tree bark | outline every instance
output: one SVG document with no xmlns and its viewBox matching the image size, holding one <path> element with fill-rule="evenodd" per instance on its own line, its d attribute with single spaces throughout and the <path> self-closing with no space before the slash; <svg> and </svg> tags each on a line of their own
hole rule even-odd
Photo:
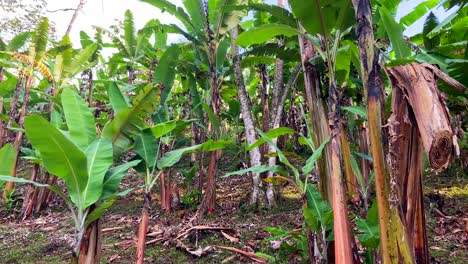
<svg viewBox="0 0 468 264">
<path fill-rule="evenodd" d="M 242 73 L 240 58 L 238 54 L 236 43 L 238 32 L 238 28 L 234 27 L 232 31 L 232 54 L 233 60 L 235 81 L 237 88 L 239 100 L 240 101 L 242 118 L 244 122 L 245 133 L 246 135 L 247 144 L 250 145 L 257 141 L 257 137 L 254 126 L 249 101 L 248 95 L 246 91 L 244 83 L 244 79 Z M 253 186 L 250 204 L 254 205 L 258 203 L 259 192 L 260 192 L 262 183 L 260 178 L 260 174 L 252 172 L 252 178 Z M 261 166 L 261 154 L 259 149 L 260 148 L 256 147 L 249 151 L 250 163 L 251 167 Z"/>
</svg>

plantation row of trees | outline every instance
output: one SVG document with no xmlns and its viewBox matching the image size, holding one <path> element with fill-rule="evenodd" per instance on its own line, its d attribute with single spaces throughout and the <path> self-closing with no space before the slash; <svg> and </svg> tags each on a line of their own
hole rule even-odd
<svg viewBox="0 0 468 264">
<path fill-rule="evenodd" d="M 131 167 L 144 179 L 144 197 L 137 244 L 137 263 L 143 263 L 145 243 L 155 190 L 161 193 L 161 209 L 169 211 L 176 206 L 181 187 L 188 194 L 202 194 L 198 208 L 190 223 L 216 211 L 216 182 L 219 177 L 243 174 L 252 179 L 249 202 L 251 208 L 276 206 L 279 183 L 288 182 L 302 195 L 304 230 L 294 236 L 301 259 L 313 263 L 429 263 L 423 200 L 422 174 L 427 167 L 437 172 L 444 171 L 467 139 L 462 129 L 466 124 L 466 77 L 464 73 L 468 63 L 466 26 L 467 4 L 456 1 L 425 0 L 398 21 L 393 18 L 400 1 L 377 0 L 329 1 L 278 1 L 278 5 L 268 5 L 258 1 L 234 0 L 183 0 L 183 8 L 165 0 L 141 0 L 174 16 L 184 27 L 149 18 L 143 29 L 135 29 L 132 11 L 126 11 L 122 26 L 112 29 L 96 28 L 93 35 L 80 31 L 81 44 L 73 46 L 67 34 L 58 40 L 49 39 L 49 20 L 43 17 L 32 32 L 24 31 L 9 40 L 0 40 L 0 176 L 5 201 L 14 194 L 16 182 L 28 184 L 22 207 L 23 220 L 39 213 L 56 194 L 69 206 L 76 232 L 72 253 L 74 263 L 97 263 L 100 257 L 101 221 L 105 210 L 130 191 L 118 188 Z M 234 146 L 245 158 L 247 168 L 224 175 L 219 174 L 218 162 L 225 148 Z M 420 33 L 408 39 L 401 32 L 439 4 L 457 10 L 440 23 L 430 12 Z M 190 155 L 191 168 L 183 173 L 185 186 L 178 186 L 173 167 L 185 154 Z M 33 163 L 30 180 L 17 177 L 18 166 L 24 163 Z M 168 34 L 181 34 L 187 41 L 171 44 L 167 42 Z M 272 234 L 279 237 L 292 235 L 288 230 L 272 230 Z M 274 256 L 259 254 L 261 259 L 275 261 Z M 116 50 L 109 56 L 102 55 L 109 50 Z M 199 186 L 192 186 L 196 176 Z"/>
</svg>

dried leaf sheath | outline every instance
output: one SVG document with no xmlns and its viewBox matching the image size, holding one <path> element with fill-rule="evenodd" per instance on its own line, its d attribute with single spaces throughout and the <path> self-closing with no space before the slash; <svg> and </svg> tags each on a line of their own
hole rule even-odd
<svg viewBox="0 0 468 264">
<path fill-rule="evenodd" d="M 399 88 L 408 99 L 408 101 L 414 113 L 424 147 L 429 157 L 431 168 L 438 172 L 447 168 L 451 159 L 454 145 L 454 134 L 450 125 L 450 117 L 442 96 L 437 88 L 437 80 L 433 71 L 426 67 L 417 63 L 386 68 L 393 87 Z"/>
<path fill-rule="evenodd" d="M 397 179 L 398 188 L 401 192 L 399 201 L 406 220 L 406 225 L 411 246 L 417 263 L 429 263 L 429 257 L 428 246 L 426 237 L 424 207 L 423 200 L 422 183 L 423 145 L 420 138 L 418 128 L 414 116 L 406 98 L 400 89 L 394 88 L 392 94 L 392 114 L 389 120 L 390 130 L 390 157 L 392 178 Z"/>
</svg>

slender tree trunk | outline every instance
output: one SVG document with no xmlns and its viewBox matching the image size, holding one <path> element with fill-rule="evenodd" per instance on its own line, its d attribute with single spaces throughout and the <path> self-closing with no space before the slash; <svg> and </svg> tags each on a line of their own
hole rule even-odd
<svg viewBox="0 0 468 264">
<path fill-rule="evenodd" d="M 65 35 L 69 35 L 71 31 L 73 25 L 78 15 L 78 14 L 82 9 L 86 1 L 84 0 L 80 0 L 78 5 L 76 9 L 75 10 L 74 14 L 73 14 L 66 31 Z"/>
<path fill-rule="evenodd" d="M 18 75 L 18 79 L 14 92 L 13 97 L 10 103 L 10 108 L 8 113 L 9 117 L 9 121 L 6 127 L 10 127 L 14 124 L 13 123 L 17 121 L 18 115 L 18 101 L 21 93 L 21 89 L 23 85 L 24 79 L 24 72 L 25 71 L 21 70 Z M 7 143 L 15 142 L 14 141 L 15 137 L 15 133 L 10 131 L 11 132 L 7 131 Z"/>
<path fill-rule="evenodd" d="M 166 204 L 167 204 L 166 199 L 166 190 L 165 173 L 163 172 L 161 172 L 160 177 L 160 183 L 161 201 L 161 210 L 165 210 Z"/>
<path fill-rule="evenodd" d="M 144 255 L 146 239 L 146 235 L 148 231 L 149 221 L 149 214 L 151 207 L 151 194 L 149 193 L 145 193 L 144 200 L 144 204 L 142 210 L 141 220 L 139 226 L 138 238 L 137 247 L 137 256 L 136 263 L 139 264 L 143 264 L 144 262 Z"/>
<path fill-rule="evenodd" d="M 259 66 L 260 77 L 262 85 L 261 92 L 262 117 L 262 130 L 265 134 L 268 130 L 269 124 L 269 115 L 270 109 L 269 111 L 268 90 L 268 75 L 266 70 L 266 66 L 263 64 Z M 267 144 L 263 144 L 260 148 L 261 156 L 263 160 L 264 155 L 267 154 L 268 146 Z"/>
<path fill-rule="evenodd" d="M 168 170 L 168 172 L 166 174 L 166 178 L 165 187 L 164 185 L 165 191 L 164 190 L 165 195 L 165 199 L 164 197 L 165 203 L 165 208 L 166 212 L 170 212 L 171 210 L 171 183 L 170 174 L 170 170 Z"/>
<path fill-rule="evenodd" d="M 27 113 L 27 106 L 29 101 L 30 95 L 30 91 L 32 84 L 33 76 L 29 74 L 26 78 L 26 82 L 25 91 L 23 99 L 23 103 L 20 115 L 18 124 L 20 128 L 23 128 L 24 120 Z M 21 143 L 24 132 L 22 131 L 18 131 L 15 138 L 14 145 L 13 143 L 16 153 L 15 158 L 15 162 L 10 175 L 16 177 L 18 163 L 19 161 L 19 155 Z M 13 190 L 14 186 L 14 182 L 6 182 L 4 190 L 4 197 Z"/>
<path fill-rule="evenodd" d="M 5 139 L 6 141 L 5 135 L 4 122 L 1 118 L 0 120 L 0 149 L 5 143 Z M 0 97 L 0 114 L 3 114 L 4 105 L 4 101 L 3 97 Z M 3 67 L 0 66 L 0 83 L 3 81 L 4 77 L 4 71 Z"/>
<path fill-rule="evenodd" d="M 26 194 L 24 199 L 22 211 L 23 215 L 22 219 L 23 221 L 28 218 L 31 214 L 33 210 L 35 197 L 37 189 L 35 188 L 28 188 L 27 194 Z M 39 173 L 40 168 L 39 164 L 34 164 L 31 174 L 31 181 L 36 181 L 37 174 Z"/>
<path fill-rule="evenodd" d="M 92 69 L 90 69 L 87 71 L 88 79 L 87 87 L 88 89 L 88 104 L 90 108 L 94 107 L 93 94 L 93 90 L 94 86 L 93 77 Z"/>
<path fill-rule="evenodd" d="M 199 180 L 198 185 L 199 193 L 201 194 L 203 191 L 203 186 L 205 171 L 205 167 L 204 163 L 205 159 L 205 152 L 202 151 L 200 154 L 199 173 Z M 205 142 L 206 140 L 206 131 L 205 129 L 201 129 L 200 132 L 200 142 Z M 199 196 L 199 202 L 201 202 Z"/>
<path fill-rule="evenodd" d="M 329 120 L 331 136 L 330 144 L 331 148 L 332 182 L 331 180 L 332 189 L 333 203 L 332 203 L 334 219 L 335 249 L 335 263 L 342 264 L 353 263 L 352 240 L 350 233 L 350 229 L 347 210 L 345 181 L 343 177 L 341 161 L 342 158 L 340 136 L 341 130 L 338 91 L 333 76 L 330 80 L 329 98 L 328 102 L 329 108 Z M 335 74 L 331 73 L 331 77 Z"/>
<path fill-rule="evenodd" d="M 321 93 L 320 82 L 317 71 L 314 65 L 310 64 L 309 60 L 315 56 L 316 54 L 311 43 L 307 38 L 300 36 L 299 41 L 301 53 L 301 58 L 304 75 L 304 87 L 306 99 L 306 102 L 310 112 L 310 117 L 313 130 L 313 136 L 315 146 L 318 147 L 330 135 L 325 108 Z M 318 159 L 317 162 L 319 173 L 319 185 L 322 196 L 327 198 L 330 204 L 332 203 L 331 188 L 330 181 L 331 183 L 331 156 L 330 147 L 328 144 L 324 149 L 322 158 Z"/>
<path fill-rule="evenodd" d="M 349 143 L 344 129 L 343 128 L 340 134 L 341 147 L 342 145 L 343 160 L 346 178 L 346 183 L 348 194 L 348 198 L 352 201 L 350 202 L 356 203 L 360 201 L 357 178 L 356 177 L 352 169 L 351 160 L 350 158 L 351 154 Z"/>
<path fill-rule="evenodd" d="M 254 126 L 250 108 L 248 95 L 245 88 L 243 75 L 242 74 L 241 64 L 236 45 L 236 41 L 238 33 L 237 27 L 234 27 L 232 31 L 232 53 L 236 86 L 237 86 L 238 95 L 241 107 L 241 112 L 244 123 L 246 138 L 248 145 L 250 145 L 257 141 L 257 137 Z M 251 200 L 251 204 L 254 205 L 258 203 L 259 192 L 260 192 L 262 183 L 259 173 L 252 173 L 252 178 L 253 186 Z M 259 148 L 255 146 L 255 148 L 249 151 L 250 163 L 251 167 L 261 166 L 261 156 Z"/>
<path fill-rule="evenodd" d="M 278 127 L 281 120 L 282 111 L 283 107 L 278 101 L 280 100 L 280 94 L 283 84 L 283 60 L 277 59 L 275 63 L 275 81 L 273 86 L 272 97 L 272 102 L 269 119 L 270 122 L 269 127 L 270 130 Z M 269 208 L 277 207 L 276 206 L 275 192 L 273 184 L 271 183 L 267 183 L 266 196 Z M 277 158 L 276 156 L 268 157 L 268 166 L 275 166 Z M 268 145 L 268 153 L 272 153 L 277 152 L 273 145 Z M 273 177 L 273 172 L 269 171 L 267 174 L 267 178 Z M 272 139 L 273 144 L 277 145 L 277 137 Z M 278 117 L 277 115 L 278 111 L 277 110 L 281 106 L 281 111 Z"/>
<path fill-rule="evenodd" d="M 0 119 L 0 148 L 4 146 L 6 138 L 5 132 L 4 123 L 3 119 Z M 0 97 L 0 114 L 3 114 L 4 104 L 4 102 L 3 97 Z"/>
<path fill-rule="evenodd" d="M 216 44 L 214 38 L 214 33 L 211 29 L 209 23 L 209 19 L 207 19 L 206 24 L 207 39 L 209 67 L 209 73 L 211 93 L 211 107 L 215 118 L 219 118 L 220 106 L 219 82 L 216 70 Z M 208 168 L 206 190 L 196 216 L 202 217 L 207 212 L 210 214 L 214 213 L 216 201 L 216 181 L 217 161 L 220 157 L 222 151 L 213 151 L 210 156 L 210 160 Z M 208 131 L 212 134 L 212 140 L 218 140 L 219 136 L 216 131 L 211 121 L 208 125 Z M 208 3 L 205 1 L 205 10 L 206 18 L 209 18 Z"/>
</svg>

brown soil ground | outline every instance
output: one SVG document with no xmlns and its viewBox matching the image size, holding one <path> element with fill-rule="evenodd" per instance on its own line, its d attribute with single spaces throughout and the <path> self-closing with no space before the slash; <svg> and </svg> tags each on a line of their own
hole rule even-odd
<svg viewBox="0 0 468 264">
<path fill-rule="evenodd" d="M 277 253 L 265 239 L 271 235 L 264 229 L 269 226 L 280 227 L 289 230 L 301 228 L 302 224 L 301 201 L 291 186 L 282 187 L 282 196 L 278 208 L 270 211 L 264 210 L 252 210 L 247 205 L 250 180 L 247 176 L 234 176 L 218 180 L 217 187 L 218 208 L 214 215 L 207 217 L 196 225 L 230 228 L 225 236 L 217 230 L 200 230 L 192 233 L 182 242 L 195 253 L 191 254 L 170 241 L 148 244 L 145 254 L 146 263 L 251 263 L 251 259 L 223 249 L 210 247 L 217 246 L 233 247 L 248 252 L 261 252 L 272 255 Z M 0 263 L 68 263 L 70 258 L 70 247 L 73 236 L 73 224 L 66 207 L 59 198 L 55 198 L 50 207 L 27 221 L 19 221 L 14 203 L 8 207 L 3 205 L 0 210 Z M 434 263 L 465 263 L 468 259 L 468 179 L 465 172 L 453 169 L 442 175 L 425 176 L 425 196 L 430 252 Z M 120 198 L 106 214 L 103 220 L 103 246 L 101 263 L 135 263 L 135 242 L 142 203 L 142 193 L 137 189 L 124 198 Z M 159 210 L 159 196 L 153 195 L 153 208 L 150 220 L 150 235 L 148 241 L 152 240 L 162 233 L 168 234 L 184 227 L 184 223 L 194 215 L 196 204 L 170 213 Z M 133 173 L 124 180 L 123 187 L 135 187 L 142 183 L 141 179 Z M 234 157 L 226 157 L 221 166 L 226 171 L 237 170 L 232 168 Z M 294 255 L 290 255 L 288 262 L 293 263 L 301 262 Z M 230 241 L 228 237 L 236 237 L 240 241 Z M 18 187 L 18 193 L 24 192 L 24 187 Z M 202 253 L 201 258 L 193 255 L 197 253 Z M 22 172 L 27 177 L 27 167 Z"/>
</svg>

